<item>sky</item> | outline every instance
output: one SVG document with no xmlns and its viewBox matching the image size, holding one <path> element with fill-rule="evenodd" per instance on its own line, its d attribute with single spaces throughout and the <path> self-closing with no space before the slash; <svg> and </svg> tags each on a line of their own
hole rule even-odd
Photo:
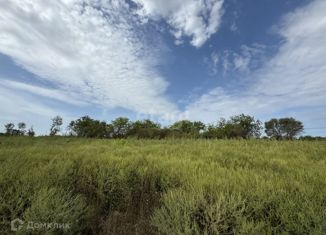
<svg viewBox="0 0 326 235">
<path fill-rule="evenodd" d="M 180 119 L 199 120 L 212 124 L 222 118 L 243 113 L 264 121 L 274 117 L 293 117 L 303 122 L 305 127 L 304 135 L 326 135 L 326 1 L 322 0 L 113 0 L 60 0 L 54 1 L 32 0 L 0 0 L 0 133 L 5 123 L 23 121 L 34 128 L 38 134 L 47 134 L 53 117 L 57 115 L 63 116 L 65 126 L 72 120 L 88 115 L 96 119 L 110 121 L 120 116 L 126 116 L 132 120 L 149 118 L 167 125 Z"/>
</svg>

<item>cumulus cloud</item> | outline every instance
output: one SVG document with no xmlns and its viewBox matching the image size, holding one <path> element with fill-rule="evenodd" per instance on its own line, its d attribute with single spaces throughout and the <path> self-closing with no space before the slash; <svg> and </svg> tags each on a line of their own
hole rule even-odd
<svg viewBox="0 0 326 235">
<path fill-rule="evenodd" d="M 115 0 L 106 1 L 88 0 L 60 0 L 56 1 L 30 0 L 12 0 L 10 1 L 1 1 L 0 16 L 0 52 L 12 58 L 15 63 L 51 84 L 51 89 L 28 84 L 10 83 L 6 80 L 6 85 L 18 89 L 76 104 L 93 104 L 107 108 L 121 107 L 137 112 L 161 115 L 178 111 L 176 106 L 169 101 L 165 94 L 168 84 L 160 75 L 156 69 L 158 63 L 157 56 L 160 52 L 160 44 L 158 43 L 154 46 L 142 31 L 144 26 L 137 23 L 137 18 L 130 13 L 129 4 L 123 1 Z M 5 96 L 1 92 L 1 99 Z"/>
<path fill-rule="evenodd" d="M 202 46 L 218 29 L 221 22 L 221 17 L 223 13 L 222 4 L 223 6 L 223 0 L 131 0 L 139 6 L 138 14 L 145 18 L 149 18 L 155 20 L 164 19 L 172 28 L 172 32 L 176 39 L 176 44 L 181 44 L 183 36 L 191 37 L 191 44 L 196 47 Z"/>
<path fill-rule="evenodd" d="M 297 10 L 285 16 L 281 23 L 278 26 L 277 33 L 283 37 L 283 42 L 275 56 L 264 64 L 261 69 L 254 71 L 246 82 L 246 87 L 240 89 L 235 87 L 231 90 L 218 87 L 201 96 L 198 100 L 188 106 L 186 109 L 190 116 L 196 119 L 204 116 L 207 122 L 216 120 L 218 116 L 228 116 L 241 113 L 247 113 L 264 118 L 283 113 L 294 115 L 298 115 L 305 120 L 310 120 L 310 125 L 316 125 L 312 120 L 320 120 L 320 117 L 326 117 L 326 44 L 326 2 L 321 0 L 317 0 L 304 7 Z M 305 118 L 309 112 L 309 118 Z M 314 117 L 311 117 L 312 112 Z"/>
</svg>

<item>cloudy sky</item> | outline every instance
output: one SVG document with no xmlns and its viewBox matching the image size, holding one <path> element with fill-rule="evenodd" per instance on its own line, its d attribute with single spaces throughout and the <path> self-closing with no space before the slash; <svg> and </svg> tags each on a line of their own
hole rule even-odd
<svg viewBox="0 0 326 235">
<path fill-rule="evenodd" d="M 272 117 L 292 116 L 304 122 L 306 129 L 305 134 L 326 136 L 326 0 L 255 0 L 251 1 L 233 0 L 60 0 L 53 1 L 35 0 L 0 0 L 0 128 L 6 123 L 23 121 L 34 126 L 38 134 L 45 134 L 49 128 L 51 118 L 56 115 L 62 116 L 67 124 L 70 120 L 86 115 L 99 119 L 109 121 L 119 116 L 126 116 L 132 119 L 150 118 L 167 124 L 178 119 L 202 120 L 207 123 L 216 122 L 219 118 L 242 113 L 252 115 L 264 121 Z"/>
</svg>

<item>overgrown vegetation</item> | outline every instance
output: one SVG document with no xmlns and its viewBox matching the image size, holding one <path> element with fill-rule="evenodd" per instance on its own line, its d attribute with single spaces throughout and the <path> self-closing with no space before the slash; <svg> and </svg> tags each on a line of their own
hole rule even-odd
<svg viewBox="0 0 326 235">
<path fill-rule="evenodd" d="M 326 145 L 325 141 L 220 140 L 197 140 L 177 139 L 154 140 L 96 139 L 57 137 L 43 137 L 29 138 L 21 137 L 0 137 L 0 234 L 10 234 L 10 221 L 18 217 L 24 221 L 69 223 L 71 227 L 67 230 L 56 229 L 28 231 L 24 228 L 17 234 L 185 234 L 326 234 Z"/>
<path fill-rule="evenodd" d="M 123 139 L 127 138 L 148 139 L 181 138 L 187 138 L 196 139 L 200 138 L 209 139 L 245 139 L 260 138 L 263 130 L 262 122 L 249 115 L 240 114 L 240 115 L 231 116 L 229 120 L 222 118 L 215 124 L 209 124 L 207 125 L 200 121 L 180 120 L 167 127 L 163 127 L 159 124 L 147 119 L 132 121 L 124 117 L 118 117 L 110 123 L 93 119 L 89 116 L 85 116 L 70 122 L 67 128 L 69 133 L 61 133 L 63 120 L 60 116 L 53 117 L 49 136 L 55 136 L 59 134 L 72 136 L 92 138 L 100 138 Z M 303 123 L 293 118 L 283 118 L 279 119 L 273 118 L 265 123 L 265 132 L 268 138 L 280 140 L 287 139 L 294 139 L 303 132 L 304 128 Z M 18 124 L 19 129 L 15 130 L 13 122 L 5 125 L 5 133 L 0 135 L 13 136 L 25 135 L 26 124 L 22 122 Z M 30 137 L 36 135 L 32 127 L 27 133 Z M 305 139 L 313 140 L 315 137 L 311 138 L 309 137 Z"/>
</svg>

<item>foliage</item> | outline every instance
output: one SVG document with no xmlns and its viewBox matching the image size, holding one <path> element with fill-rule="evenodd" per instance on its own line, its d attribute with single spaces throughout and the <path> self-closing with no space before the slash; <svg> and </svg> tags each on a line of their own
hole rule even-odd
<svg viewBox="0 0 326 235">
<path fill-rule="evenodd" d="M 209 125 L 206 132 L 202 135 L 206 138 L 218 138 L 216 139 L 226 138 L 230 139 L 235 138 L 241 138 L 245 139 L 254 138 L 259 138 L 261 133 L 262 126 L 260 121 L 253 119 L 255 118 L 247 115 L 241 114 L 236 116 L 232 116 L 229 120 L 222 119 L 215 125 Z"/>
<path fill-rule="evenodd" d="M 14 129 L 15 125 L 12 123 L 7 123 L 9 124 L 5 124 L 5 128 L 6 130 L 5 134 L 8 135 L 13 135 L 14 131 Z"/>
<path fill-rule="evenodd" d="M 1 146 L 0 151 L 0 234 L 10 234 L 10 220 L 20 218 L 25 221 L 56 222 L 70 223 L 71 227 L 67 231 L 49 230 L 34 231 L 29 233 L 37 234 L 193 234 L 326 234 L 325 180 L 326 176 L 326 148 L 325 141 L 284 141 L 262 140 L 189 140 L 185 139 L 163 140 L 114 140 L 59 137 L 38 137 L 34 138 L 20 137 L 0 137 Z M 29 234 L 22 230 L 20 234 Z"/>
<path fill-rule="evenodd" d="M 62 124 L 63 124 L 63 119 L 59 116 L 57 116 L 52 119 L 52 124 L 50 130 L 50 136 L 54 136 L 58 134 L 60 132 Z"/>
<path fill-rule="evenodd" d="M 132 125 L 128 118 L 123 117 L 119 117 L 112 121 L 113 134 L 113 138 L 127 138 L 127 137 Z"/>
<path fill-rule="evenodd" d="M 236 116 L 232 116 L 228 122 L 227 121 L 226 127 L 227 137 L 231 138 L 234 137 L 240 137 L 246 139 L 253 138 L 251 137 L 257 138 L 260 136 L 260 132 L 262 128 L 261 126 L 261 122 L 259 120 L 255 120 L 254 117 L 247 115 L 241 114 Z"/>
<path fill-rule="evenodd" d="M 300 140 L 309 141 L 322 140 L 326 140 L 326 137 L 317 136 L 313 136 L 308 135 L 304 136 L 300 136 L 299 138 Z"/>
<path fill-rule="evenodd" d="M 21 122 L 17 124 L 18 128 L 19 129 L 15 129 L 15 125 L 12 123 L 5 124 L 5 131 L 4 135 L 9 136 L 24 136 L 26 133 L 26 124 L 23 122 Z"/>
<path fill-rule="evenodd" d="M 193 121 L 186 120 L 182 120 L 176 122 L 170 126 L 170 129 L 178 132 L 184 137 L 199 137 L 202 130 L 203 131 L 205 128 L 205 124 L 199 121 L 191 122 Z"/>
<path fill-rule="evenodd" d="M 34 137 L 35 136 L 35 132 L 32 126 L 27 132 L 27 135 L 31 137 Z"/>
<path fill-rule="evenodd" d="M 156 123 L 148 119 L 144 119 L 146 120 L 138 120 L 132 123 L 131 125 L 131 129 L 135 130 L 140 129 L 150 129 L 154 128 L 159 129 L 161 128 L 161 125 L 158 123 Z"/>
<path fill-rule="evenodd" d="M 102 121 L 102 122 L 93 119 L 88 116 L 84 116 L 74 121 L 71 121 L 68 127 L 69 130 L 71 135 L 75 135 L 79 137 L 98 138 L 103 138 L 110 137 L 112 134 L 112 126 L 106 124 L 106 122 Z"/>
<path fill-rule="evenodd" d="M 145 119 L 147 120 L 138 120 L 132 123 L 131 124 L 130 129 L 128 133 L 128 136 L 132 137 L 136 137 L 138 139 L 160 139 L 161 137 L 161 128 L 160 124 L 151 121 L 151 120 Z"/>
<path fill-rule="evenodd" d="M 26 124 L 24 122 L 20 122 L 19 124 L 18 122 L 18 127 L 20 134 L 21 135 L 25 135 L 26 131 L 25 128 L 26 130 Z"/>
<path fill-rule="evenodd" d="M 265 133 L 270 137 L 277 139 L 292 139 L 303 131 L 304 128 L 302 122 L 299 121 L 293 118 L 282 118 L 278 119 L 274 118 L 264 123 L 266 124 L 265 125 Z"/>
<path fill-rule="evenodd" d="M 222 118 L 215 124 L 210 124 L 206 125 L 200 121 L 180 120 L 167 127 L 162 127 L 160 124 L 147 119 L 132 121 L 125 117 L 118 117 L 110 123 L 93 119 L 88 116 L 85 116 L 71 122 L 68 126 L 69 134 L 73 136 L 92 138 L 108 138 L 123 139 L 127 138 L 146 139 L 181 138 L 193 138 L 197 139 L 201 138 L 210 139 L 241 139 L 260 138 L 262 127 L 262 123 L 251 116 L 243 114 L 232 116 L 227 120 Z M 274 118 L 265 123 L 265 132 L 268 137 L 279 140 L 284 139 L 293 139 L 303 131 L 303 123 L 292 118 L 286 118 L 276 119 Z M 23 135 L 34 136 L 35 133 L 32 127 L 26 133 L 26 124 L 22 122 L 18 124 L 18 130 L 12 122 L 5 125 L 6 130 L 5 135 Z M 50 136 L 55 136 L 60 132 L 63 122 L 61 116 L 57 116 L 52 119 L 52 124 L 50 130 Z"/>
</svg>

